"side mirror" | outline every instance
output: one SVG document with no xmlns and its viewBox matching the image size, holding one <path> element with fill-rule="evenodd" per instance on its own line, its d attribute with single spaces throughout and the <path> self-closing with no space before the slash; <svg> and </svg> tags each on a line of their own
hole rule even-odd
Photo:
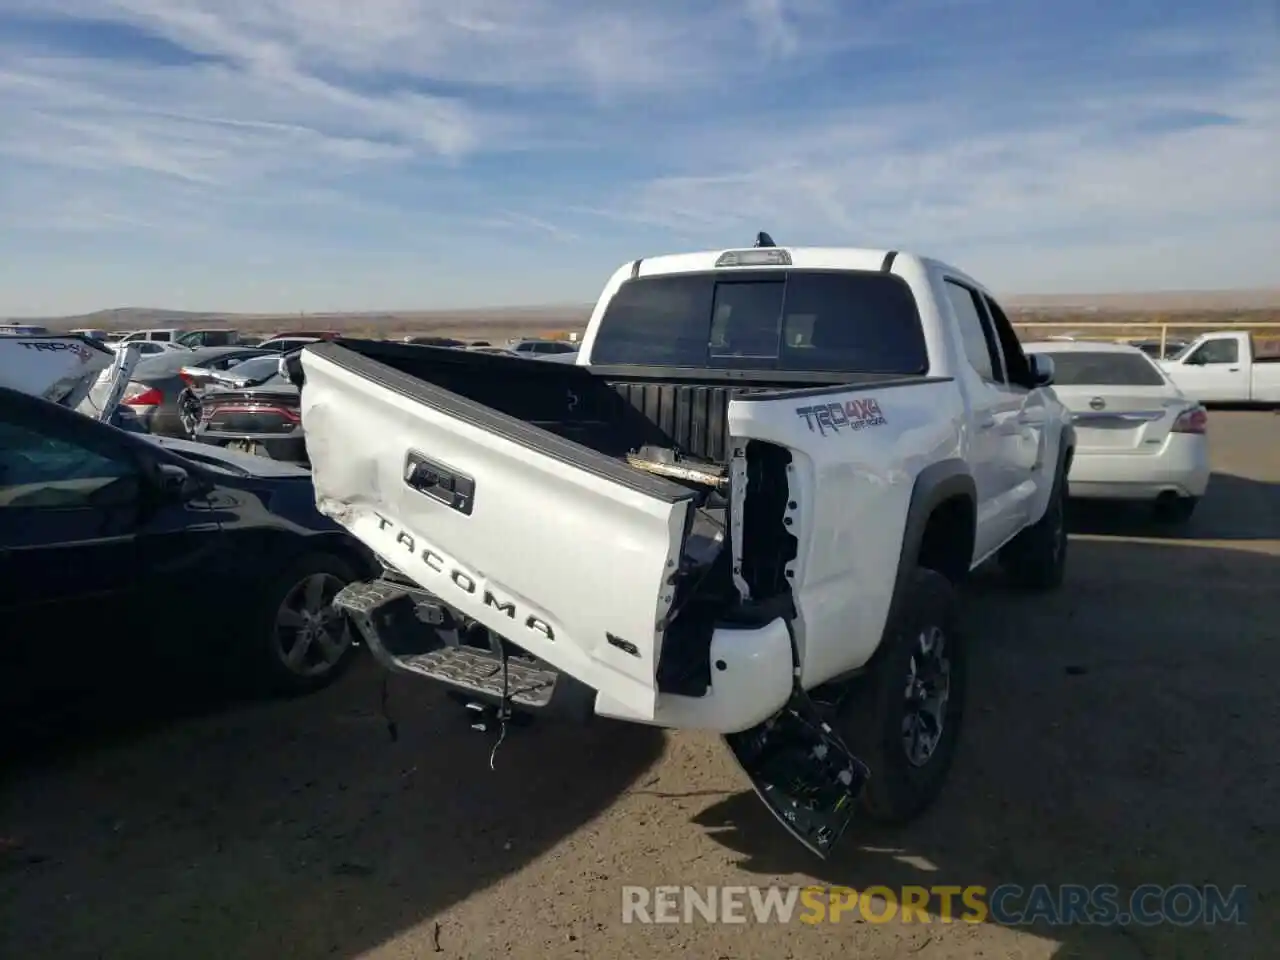
<svg viewBox="0 0 1280 960">
<path fill-rule="evenodd" d="M 1203 354 L 1199 351 L 1188 356 L 1181 361 L 1183 365 L 1192 365 L 1196 366 L 1204 364 Z"/>
<path fill-rule="evenodd" d="M 174 501 L 187 501 L 208 491 L 208 484 L 202 479 L 178 464 L 161 463 L 156 466 L 156 477 L 160 494 L 164 499 Z"/>
<path fill-rule="evenodd" d="M 1044 354 L 1030 354 L 1027 358 L 1032 382 L 1036 387 L 1049 386 L 1054 382 L 1055 366 L 1052 358 Z"/>
</svg>

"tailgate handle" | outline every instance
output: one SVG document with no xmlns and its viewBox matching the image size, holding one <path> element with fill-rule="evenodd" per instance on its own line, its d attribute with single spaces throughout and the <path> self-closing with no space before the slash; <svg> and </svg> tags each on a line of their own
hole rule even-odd
<svg viewBox="0 0 1280 960">
<path fill-rule="evenodd" d="M 405 483 L 411 488 L 465 515 L 471 515 L 473 506 L 475 489 L 474 480 L 415 451 L 408 451 L 403 475 Z"/>
</svg>

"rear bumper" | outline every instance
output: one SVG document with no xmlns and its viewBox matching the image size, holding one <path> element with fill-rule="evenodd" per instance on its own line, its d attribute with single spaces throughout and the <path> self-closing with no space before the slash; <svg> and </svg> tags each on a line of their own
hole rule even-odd
<svg viewBox="0 0 1280 960">
<path fill-rule="evenodd" d="M 143 406 L 122 404 L 121 406 L 130 410 L 149 433 L 186 439 L 186 432 L 177 413 L 177 407 L 167 397 L 164 404 Z"/>
<path fill-rule="evenodd" d="M 197 431 L 194 439 L 198 442 L 224 447 L 234 443 L 253 445 L 249 452 L 265 453 L 270 459 L 307 465 L 308 461 L 305 438 L 300 431 L 282 438 L 278 437 L 264 438 L 257 435 L 240 436 L 210 433 Z"/>
<path fill-rule="evenodd" d="M 659 694 L 653 721 L 636 717 L 622 705 L 600 693 L 596 698 L 595 711 L 598 715 L 670 728 L 707 730 L 723 734 L 739 732 L 751 728 L 777 713 L 789 700 L 793 687 L 793 649 L 789 631 L 783 619 L 777 619 L 762 627 L 751 629 L 716 629 L 710 645 L 711 685 L 702 697 Z"/>
<path fill-rule="evenodd" d="M 154 432 L 153 424 L 156 419 L 159 408 L 155 405 L 131 405 L 122 403 L 119 408 L 127 410 L 132 415 L 136 422 L 144 428 L 145 432 Z"/>
<path fill-rule="evenodd" d="M 154 409 L 149 426 L 152 433 L 184 439 L 188 439 L 188 434 L 182 423 L 176 402 L 166 396 L 166 403 Z"/>
<path fill-rule="evenodd" d="M 1152 454 L 1112 452 L 1100 453 L 1078 450 L 1073 460 L 1069 479 L 1071 497 L 1105 499 L 1146 500 L 1169 494 L 1185 497 L 1202 497 L 1207 489 L 1211 471 L 1207 438 L 1203 435 L 1171 435 L 1160 452 Z"/>
<path fill-rule="evenodd" d="M 712 682 L 706 694 L 700 697 L 659 694 L 653 720 L 635 715 L 626 706 L 541 662 L 509 656 L 505 691 L 518 709 L 581 720 L 594 715 L 668 728 L 705 730 L 725 734 L 749 729 L 777 713 L 788 702 L 793 686 L 792 642 L 786 623 L 780 619 L 755 629 L 717 629 L 709 649 Z M 425 591 L 382 580 L 349 585 L 333 600 L 351 619 L 374 658 L 388 670 L 432 680 L 455 693 L 480 702 L 499 703 L 503 695 L 502 660 L 497 652 L 448 642 L 444 630 L 423 622 L 420 605 L 439 606 L 439 600 Z"/>
</svg>

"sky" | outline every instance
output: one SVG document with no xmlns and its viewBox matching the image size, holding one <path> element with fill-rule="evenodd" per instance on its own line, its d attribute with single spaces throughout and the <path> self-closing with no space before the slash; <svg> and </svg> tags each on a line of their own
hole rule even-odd
<svg viewBox="0 0 1280 960">
<path fill-rule="evenodd" d="M 1258 0 L 624 0 L 0 0 L 0 315 L 43 316 L 123 306 L 252 311 L 381 310 L 592 301 L 619 263 L 662 253 L 747 246 L 762 229 L 783 245 L 894 247 L 946 259 L 1006 294 L 1280 287 L 1280 3 Z"/>
</svg>

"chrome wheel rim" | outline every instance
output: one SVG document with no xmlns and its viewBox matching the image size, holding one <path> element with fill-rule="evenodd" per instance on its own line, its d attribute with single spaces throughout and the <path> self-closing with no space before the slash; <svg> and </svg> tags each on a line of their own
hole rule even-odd
<svg viewBox="0 0 1280 960">
<path fill-rule="evenodd" d="M 908 762 L 917 767 L 925 765 L 934 755 L 945 728 L 947 706 L 950 695 L 951 664 L 945 634 L 939 626 L 922 628 L 917 637 L 910 661 L 905 691 L 905 708 L 902 726 L 902 741 Z"/>
<path fill-rule="evenodd" d="M 344 585 L 340 579 L 329 573 L 314 573 L 300 580 L 289 590 L 277 611 L 274 633 L 275 653 L 287 670 L 300 677 L 311 678 L 327 673 L 335 667 L 351 645 L 349 626 L 345 618 L 331 606 L 331 601 Z"/>
<path fill-rule="evenodd" d="M 188 388 L 180 396 L 178 402 L 179 418 L 184 430 L 189 437 L 194 437 L 199 421 L 201 410 L 200 402 Z"/>
</svg>

